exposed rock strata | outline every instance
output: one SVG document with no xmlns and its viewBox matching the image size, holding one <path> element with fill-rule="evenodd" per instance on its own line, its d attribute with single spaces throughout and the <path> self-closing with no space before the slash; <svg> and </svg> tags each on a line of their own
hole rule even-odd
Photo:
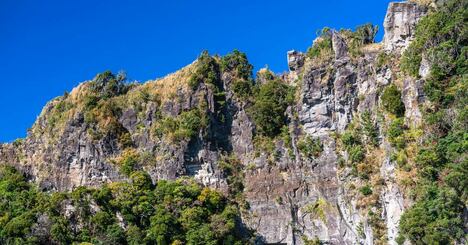
<svg viewBox="0 0 468 245">
<path fill-rule="evenodd" d="M 118 121 L 130 135 L 135 147 L 141 152 L 147 152 L 158 160 L 157 165 L 144 167 L 154 179 L 174 179 L 184 175 L 192 176 L 205 185 L 222 189 L 226 189 L 226 180 L 218 168 L 218 160 L 227 152 L 236 155 L 244 166 L 249 166 L 245 173 L 245 197 L 250 206 L 249 210 L 243 214 L 243 222 L 257 231 L 260 242 L 271 243 L 302 244 L 302 235 L 311 238 L 316 237 L 331 244 L 373 244 L 374 233 L 369 222 L 357 204 L 358 200 L 348 188 L 353 180 L 348 169 L 342 169 L 338 166 L 341 155 L 347 155 L 339 150 L 334 134 L 343 132 L 356 116 L 366 111 L 375 113 L 379 104 L 378 91 L 394 80 L 391 67 L 376 67 L 376 52 L 368 52 L 358 59 L 350 58 L 345 40 L 335 31 L 332 37 L 334 56 L 330 61 L 320 65 L 312 64 L 301 52 L 293 51 L 288 53 L 288 66 L 293 79 L 287 80 L 300 91 L 298 103 L 288 109 L 294 158 L 290 156 L 284 142 L 277 142 L 274 149 L 278 154 L 273 165 L 265 153 L 255 154 L 255 126 L 248 114 L 245 103 L 236 99 L 230 89 L 232 78 L 229 74 L 221 74 L 222 88 L 226 93 L 226 117 L 223 123 L 216 119 L 215 96 L 212 87 L 202 85 L 195 92 L 178 88 L 173 99 L 165 100 L 160 107 L 156 101 L 149 101 L 142 104 L 140 109 L 130 107 L 119 115 Z M 84 114 L 76 113 L 53 138 L 43 130 L 50 121 L 52 108 L 62 100 L 57 98 L 46 105 L 33 127 L 42 133 L 31 131 L 24 142 L 0 145 L 0 162 L 13 164 L 24 171 L 44 189 L 53 190 L 69 190 L 81 185 L 97 186 L 107 182 L 125 179 L 110 160 L 124 151 L 112 133 L 98 140 L 90 138 L 88 124 L 84 122 Z M 156 115 L 176 116 L 182 111 L 197 107 L 201 103 L 206 103 L 211 121 L 206 130 L 191 140 L 172 144 L 152 136 L 152 127 L 158 119 Z M 390 3 L 385 20 L 385 38 L 379 49 L 399 55 L 411 41 L 416 22 L 425 12 L 425 8 L 411 2 Z M 395 179 L 395 164 L 388 157 L 388 144 L 382 139 L 379 148 L 385 155 L 378 164 L 383 185 L 379 201 L 382 205 L 380 217 L 384 220 L 389 244 L 395 244 L 399 219 L 404 207 L 404 198 Z M 421 119 L 418 105 L 424 101 L 424 95 L 421 91 L 422 81 L 405 79 L 402 86 L 407 121 L 418 125 Z M 319 138 L 325 148 L 318 158 L 308 159 L 299 153 L 296 146 L 298 139 L 306 135 Z M 323 203 L 324 217 L 319 217 L 308 212 L 306 208 L 319 201 Z M 182 71 L 169 76 L 183 80 L 187 78 Z M 71 92 L 71 96 L 77 96 L 83 88 L 84 83 Z M 145 86 L 151 86 L 171 79 L 150 82 Z"/>
</svg>

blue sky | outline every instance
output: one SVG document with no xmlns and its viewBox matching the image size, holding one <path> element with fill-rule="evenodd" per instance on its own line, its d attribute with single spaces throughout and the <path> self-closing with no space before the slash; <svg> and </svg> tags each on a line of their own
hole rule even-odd
<svg viewBox="0 0 468 245">
<path fill-rule="evenodd" d="M 188 1 L 176 0 L 166 1 L 82 0 L 78 1 L 48 0 L 0 0 L 0 116 L 0 142 L 8 142 L 20 137 L 24 137 L 47 101 L 70 90 L 82 81 L 93 78 L 97 73 L 107 70 L 117 71 L 125 70 L 129 78 L 142 81 L 161 77 L 182 67 L 193 61 L 202 50 L 224 55 L 235 48 L 245 52 L 257 71 L 266 65 L 276 73 L 287 70 L 286 52 L 291 49 L 306 50 L 313 40 L 318 29 L 325 26 L 336 28 L 353 28 L 357 25 L 369 22 L 380 25 L 378 40 L 382 39 L 383 31 L 382 24 L 389 1 L 385 0 L 348 1 L 342 0 L 315 1 L 309 0 L 267 1 L 244 0 L 236 1 Z"/>
</svg>

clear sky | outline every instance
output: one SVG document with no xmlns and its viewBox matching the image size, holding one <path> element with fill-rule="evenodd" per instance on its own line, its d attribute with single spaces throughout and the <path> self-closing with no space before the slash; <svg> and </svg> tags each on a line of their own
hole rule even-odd
<svg viewBox="0 0 468 245">
<path fill-rule="evenodd" d="M 278 73 L 287 70 L 286 52 L 293 49 L 305 51 L 312 42 L 318 29 L 325 26 L 336 28 L 353 28 L 357 25 L 369 22 L 380 25 L 378 40 L 384 35 L 382 25 L 389 0 L 363 0 L 359 1 L 339 0 L 316 1 L 310 0 L 271 0 L 267 1 L 245 0 L 231 1 L 173 0 L 165 1 L 83 0 L 75 1 L 53 0 L 0 0 L 0 142 L 6 142 L 26 136 L 27 129 L 31 126 L 47 101 L 70 90 L 82 81 L 92 79 L 97 73 L 107 70 L 117 71 L 125 70 L 129 78 L 144 81 L 164 76 L 192 62 L 202 50 L 223 55 L 236 48 L 246 53 L 255 70 L 266 66 Z"/>
</svg>

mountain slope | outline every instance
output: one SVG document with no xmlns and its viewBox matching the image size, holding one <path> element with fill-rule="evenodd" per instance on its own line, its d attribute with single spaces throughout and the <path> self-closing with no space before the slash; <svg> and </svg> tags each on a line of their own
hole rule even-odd
<svg viewBox="0 0 468 245">
<path fill-rule="evenodd" d="M 45 191 L 71 192 L 71 197 L 64 197 L 52 204 L 58 206 L 58 215 L 34 209 L 26 219 L 47 231 L 39 237 L 34 227 L 23 227 L 26 232 L 17 234 L 7 229 L 16 218 L 9 212 L 0 212 L 1 241 L 12 242 L 11 237 L 38 238 L 31 243 L 68 243 L 72 241 L 100 243 L 133 243 L 128 233 L 138 228 L 139 238 L 134 243 L 162 244 L 171 243 L 204 244 L 214 240 L 214 244 L 241 242 L 307 244 L 321 241 L 333 244 L 394 244 L 406 241 L 417 243 L 463 243 L 466 229 L 466 113 L 466 1 L 439 1 L 428 4 L 409 2 L 390 3 L 385 20 L 385 35 L 383 43 L 374 43 L 376 28 L 369 24 L 358 27 L 355 31 L 324 29 L 307 52 L 288 51 L 289 72 L 277 76 L 266 69 L 259 70 L 254 80 L 246 55 L 237 50 L 223 57 L 203 53 L 192 64 L 164 78 L 142 84 L 125 83 L 125 75 L 106 72 L 48 103 L 24 140 L 2 145 L 0 149 L 0 163 L 16 167 Z M 77 208 L 79 202 L 85 202 L 86 212 L 107 217 L 100 228 Z M 71 233 L 65 240 L 48 231 L 59 224 Z M 9 168 L 2 176 L 18 178 Z M 191 180 L 220 192 L 201 189 Z M 176 219 L 160 220 L 171 215 Z M 173 193 L 180 188 L 181 197 Z M 42 224 L 45 218 L 53 224 Z M 168 199 L 162 204 L 158 198 Z M 112 204 L 112 198 L 121 200 Z"/>
</svg>

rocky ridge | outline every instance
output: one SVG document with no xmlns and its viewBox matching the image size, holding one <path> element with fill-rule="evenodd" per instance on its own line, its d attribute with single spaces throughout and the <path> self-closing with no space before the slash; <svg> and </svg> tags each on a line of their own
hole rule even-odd
<svg viewBox="0 0 468 245">
<path fill-rule="evenodd" d="M 20 169 L 44 190 L 71 190 L 79 186 L 99 186 L 104 183 L 127 179 L 119 170 L 119 157 L 130 154 L 139 154 L 141 161 L 138 166 L 150 173 L 153 180 L 177 178 L 190 175 L 204 185 L 228 192 L 229 183 L 219 163 L 229 155 L 237 157 L 243 167 L 243 198 L 249 206 L 242 210 L 242 222 L 257 232 L 259 243 L 288 244 L 304 244 L 304 240 L 316 238 L 331 244 L 396 244 L 400 215 L 410 203 L 397 179 L 396 163 L 391 157 L 392 147 L 382 132 L 387 118 L 381 111 L 381 91 L 390 84 L 396 84 L 402 91 L 402 100 L 405 106 L 404 120 L 416 128 L 421 120 L 420 104 L 424 103 L 423 80 L 399 76 L 398 66 L 391 62 L 379 64 L 381 54 L 398 57 L 411 41 L 416 23 L 427 12 L 427 8 L 411 2 L 390 3 L 384 24 L 386 34 L 382 43 L 364 45 L 358 56 L 351 54 L 349 43 L 341 32 L 330 31 L 333 57 L 319 62 L 298 51 L 292 51 L 287 54 L 289 72 L 276 77 L 296 90 L 296 101 L 286 109 L 287 118 L 286 133 L 291 143 L 281 138 L 274 138 L 268 151 L 258 142 L 256 125 L 249 112 L 251 102 L 242 100 L 234 91 L 234 84 L 240 76 L 233 70 L 218 71 L 216 84 L 202 82 L 194 88 L 190 85 L 192 75 L 198 68 L 199 60 L 165 78 L 129 86 L 128 91 L 118 91 L 111 100 L 119 110 L 108 115 L 94 115 L 85 112 L 91 82 L 82 83 L 68 94 L 57 98 L 47 104 L 24 140 L 0 146 L 0 162 L 13 165 Z M 363 180 L 353 174 L 353 167 L 343 163 L 352 158 L 337 136 L 360 124 L 367 112 L 377 132 L 378 143 L 365 151 L 367 155 L 363 161 L 371 168 L 368 177 L 375 187 L 370 195 L 364 195 L 357 190 L 366 186 Z M 166 133 L 160 122 L 174 118 L 184 119 L 183 114 L 202 112 L 200 127 L 189 137 Z M 300 150 L 299 145 L 309 137 L 319 140 L 322 146 L 321 152 L 311 157 Z M 117 129 L 102 130 L 110 125 L 117 125 Z M 220 64 L 220 57 L 214 57 L 212 62 Z M 109 105 L 102 103 L 100 110 Z M 261 73 L 257 82 L 261 83 Z"/>
</svg>

